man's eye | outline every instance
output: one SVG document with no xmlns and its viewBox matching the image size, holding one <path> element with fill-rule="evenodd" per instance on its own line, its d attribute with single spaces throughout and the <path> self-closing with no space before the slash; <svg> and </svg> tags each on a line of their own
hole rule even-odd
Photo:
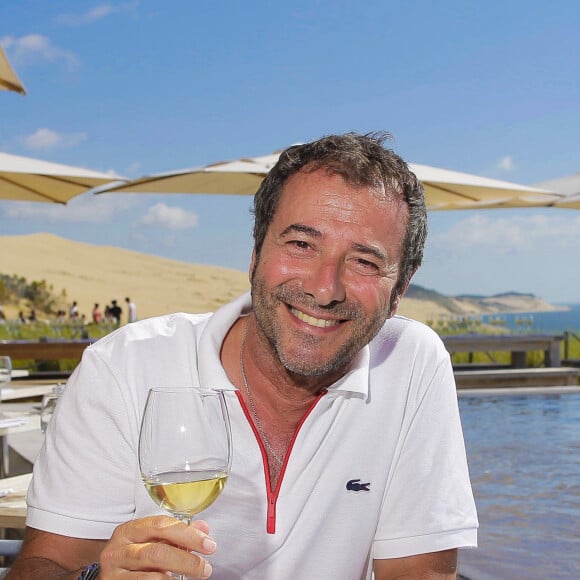
<svg viewBox="0 0 580 580">
<path fill-rule="evenodd" d="M 290 242 L 288 242 L 292 245 L 300 249 L 307 249 L 311 246 L 306 242 L 301 240 L 293 240 Z"/>
<path fill-rule="evenodd" d="M 358 258 L 357 260 L 356 258 L 356 264 L 362 269 L 368 271 L 378 271 L 379 267 L 376 263 L 362 258 Z"/>
</svg>

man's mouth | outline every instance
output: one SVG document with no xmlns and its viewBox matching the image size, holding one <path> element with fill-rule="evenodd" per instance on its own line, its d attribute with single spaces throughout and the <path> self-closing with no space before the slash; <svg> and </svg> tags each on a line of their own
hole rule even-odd
<svg viewBox="0 0 580 580">
<path fill-rule="evenodd" d="M 299 311 L 291 306 L 290 312 L 300 320 L 312 326 L 323 328 L 331 327 L 340 324 L 340 320 L 330 320 L 318 318 L 311 316 Z"/>
</svg>

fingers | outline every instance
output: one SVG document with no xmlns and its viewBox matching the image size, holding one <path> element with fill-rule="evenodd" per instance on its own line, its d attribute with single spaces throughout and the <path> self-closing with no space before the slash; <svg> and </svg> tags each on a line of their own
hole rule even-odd
<svg viewBox="0 0 580 580">
<path fill-rule="evenodd" d="M 101 554 L 101 569 L 104 578 L 116 576 L 121 571 L 148 571 L 164 573 L 169 571 L 186 575 L 193 578 L 208 578 L 211 574 L 211 567 L 202 555 L 212 554 L 216 548 L 216 542 L 208 536 L 209 529 L 206 523 L 202 521 L 193 522 L 190 527 L 174 518 L 166 516 L 156 516 L 140 519 L 120 525 L 116 530 Z"/>
<path fill-rule="evenodd" d="M 188 526 L 175 518 L 167 516 L 152 516 L 125 523 L 118 527 L 111 538 L 123 543 L 131 544 L 155 541 L 164 541 L 191 551 L 195 551 L 205 554 L 212 554 L 216 547 L 215 543 L 208 535 L 209 529 L 206 523 L 202 521 L 197 521 Z"/>
<path fill-rule="evenodd" d="M 205 579 L 211 575 L 212 571 L 211 565 L 200 555 L 166 544 L 158 542 L 152 543 L 132 544 L 125 546 L 123 550 L 113 551 L 104 550 L 101 556 L 101 569 L 103 574 L 110 573 L 118 574 L 119 571 L 142 571 L 157 572 L 161 574 L 168 572 L 182 574 L 189 578 Z"/>
</svg>

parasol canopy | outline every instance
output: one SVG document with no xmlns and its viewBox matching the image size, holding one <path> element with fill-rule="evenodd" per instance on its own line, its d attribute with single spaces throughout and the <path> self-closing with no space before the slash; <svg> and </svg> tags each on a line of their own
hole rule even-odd
<svg viewBox="0 0 580 580">
<path fill-rule="evenodd" d="M 422 183 L 425 189 L 427 205 L 429 209 L 434 210 L 485 208 L 546 206 L 559 200 L 562 196 L 546 190 L 425 165 L 409 164 L 411 169 Z M 150 175 L 126 182 L 122 184 L 103 187 L 98 193 L 116 192 L 139 193 L 159 193 L 176 194 L 181 193 L 254 195 L 266 175 L 278 160 L 279 152 L 269 155 L 215 163 L 209 165 Z"/>
<path fill-rule="evenodd" d="M 9 200 L 51 202 L 64 204 L 73 197 L 101 185 L 114 182 L 118 183 L 122 178 L 116 176 L 79 167 L 64 165 L 31 158 L 4 153 L 0 153 L 0 199 Z"/>
<path fill-rule="evenodd" d="M 23 95 L 26 94 L 25 89 L 21 82 L 16 75 L 9 62 L 1 46 L 0 47 L 0 90 L 8 90 L 17 92 Z"/>
</svg>

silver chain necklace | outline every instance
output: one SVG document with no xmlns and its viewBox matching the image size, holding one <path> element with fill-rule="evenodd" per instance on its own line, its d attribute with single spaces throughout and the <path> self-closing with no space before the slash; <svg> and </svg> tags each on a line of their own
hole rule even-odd
<svg viewBox="0 0 580 580">
<path fill-rule="evenodd" d="M 249 387 L 245 371 L 244 356 L 245 346 L 249 323 L 249 317 L 245 324 L 241 345 L 240 354 L 240 366 L 242 379 L 245 391 L 250 407 L 250 411 L 255 425 L 265 446 L 279 465 L 283 465 L 283 461 L 273 448 L 266 436 L 256 410 L 255 403 Z"/>
</svg>

